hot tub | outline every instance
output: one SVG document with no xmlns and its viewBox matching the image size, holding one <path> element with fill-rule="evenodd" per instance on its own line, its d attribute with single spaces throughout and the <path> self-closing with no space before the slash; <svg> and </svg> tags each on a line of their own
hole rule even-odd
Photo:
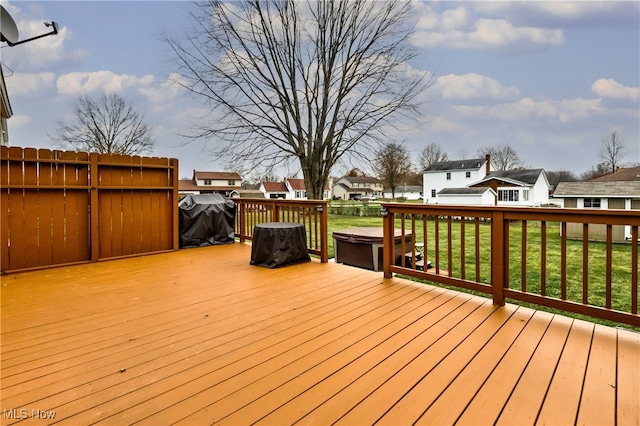
<svg viewBox="0 0 640 426">
<path fill-rule="evenodd" d="M 378 271 L 382 271 L 383 265 L 383 227 L 362 227 L 360 228 L 353 228 L 335 231 L 333 233 L 334 252 L 336 262 L 371 270 Z M 394 229 L 394 235 L 395 247 L 393 252 L 397 255 L 402 253 L 402 229 Z M 405 252 L 412 252 L 412 234 L 409 232 L 405 232 Z"/>
</svg>

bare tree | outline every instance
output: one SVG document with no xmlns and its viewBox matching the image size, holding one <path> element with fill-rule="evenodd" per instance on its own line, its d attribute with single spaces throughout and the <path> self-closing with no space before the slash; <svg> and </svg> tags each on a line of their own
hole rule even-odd
<svg viewBox="0 0 640 426">
<path fill-rule="evenodd" d="M 395 188 L 406 183 L 407 178 L 412 174 L 412 166 L 409 154 L 405 147 L 400 144 L 392 143 L 388 143 L 376 152 L 374 163 L 376 171 L 380 180 L 385 188 L 390 188 L 392 193 L 392 198 L 395 198 Z"/>
<path fill-rule="evenodd" d="M 546 172 L 547 178 L 552 188 L 554 188 L 561 182 L 574 182 L 579 180 L 579 179 L 574 172 L 566 170 L 559 171 L 552 171 Z"/>
<path fill-rule="evenodd" d="M 92 98 L 87 95 L 80 96 L 75 100 L 73 110 L 74 119 L 69 122 L 58 121 L 58 127 L 54 135 L 49 135 L 50 139 L 63 148 L 92 152 L 129 155 L 151 152 L 154 144 L 152 137 L 152 128 L 144 122 L 144 116 L 139 113 L 124 99 L 115 93 L 110 95 L 103 95 L 97 99 Z"/>
<path fill-rule="evenodd" d="M 323 0 L 304 2 L 293 0 L 274 1 L 250 0 L 236 2 L 210 1 L 195 4 L 191 16 L 193 24 L 187 38 L 165 38 L 178 65 L 178 83 L 205 104 L 206 111 L 188 136 L 214 143 L 212 151 L 232 162 L 248 163 L 252 167 L 267 167 L 294 159 L 299 162 L 309 198 L 321 198 L 332 168 L 341 157 L 352 155 L 366 157 L 373 145 L 381 143 L 383 131 L 418 112 L 415 98 L 430 82 L 424 73 L 407 72 L 407 64 L 417 54 L 407 41 L 412 31 L 405 25 L 410 13 L 411 2 L 392 0 L 383 2 Z"/>
<path fill-rule="evenodd" d="M 434 163 L 448 161 L 448 154 L 442 150 L 438 144 L 434 143 L 430 143 L 421 151 L 419 159 L 419 164 L 422 169 L 427 169 L 430 165 Z"/>
<path fill-rule="evenodd" d="M 501 145 L 503 146 L 481 147 L 478 151 L 478 156 L 485 157 L 488 153 L 492 165 L 495 170 L 500 171 L 511 170 L 524 167 L 524 163 L 512 147 L 508 145 Z"/>
<path fill-rule="evenodd" d="M 621 164 L 626 150 L 623 137 L 615 129 L 611 133 L 601 139 L 601 145 L 600 156 L 601 164 L 603 164 L 607 173 L 615 173 L 618 168 Z"/>
</svg>

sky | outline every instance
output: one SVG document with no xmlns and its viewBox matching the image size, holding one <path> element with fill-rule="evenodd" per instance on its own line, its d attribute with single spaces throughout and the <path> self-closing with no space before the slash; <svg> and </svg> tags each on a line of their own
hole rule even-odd
<svg viewBox="0 0 640 426">
<path fill-rule="evenodd" d="M 432 84 L 420 97 L 422 115 L 411 128 L 390 136 L 403 143 L 416 163 L 421 150 L 430 143 L 436 143 L 453 159 L 476 158 L 480 147 L 510 145 L 528 167 L 551 171 L 568 170 L 580 175 L 600 162 L 601 141 L 615 131 L 623 138 L 625 163 L 640 163 L 640 1 L 520 2 L 512 1 L 414 1 L 415 32 L 411 41 L 419 53 L 411 68 L 430 72 Z M 151 156 L 178 158 L 181 178 L 190 178 L 194 170 L 223 171 L 225 165 L 209 154 L 203 141 L 190 141 L 180 136 L 188 127 L 200 106 L 170 81 L 175 68 L 161 33 L 179 33 L 190 25 L 187 1 L 12 1 L 0 0 L 16 22 L 22 39 L 50 31 L 43 23 L 53 21 L 59 25 L 59 34 L 12 47 L 0 42 L 0 57 L 13 115 L 8 121 L 10 146 L 57 149 L 50 138 L 60 120 L 71 120 L 74 99 L 83 94 L 94 96 L 116 93 L 126 99 L 154 129 L 155 146 Z M 343 164 L 335 167 L 331 174 L 338 177 L 352 167 Z M 282 171 L 282 177 L 297 173 L 297 169 Z"/>
</svg>

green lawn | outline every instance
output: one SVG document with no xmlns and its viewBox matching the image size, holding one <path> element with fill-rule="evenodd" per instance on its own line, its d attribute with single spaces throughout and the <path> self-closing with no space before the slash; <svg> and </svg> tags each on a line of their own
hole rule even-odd
<svg viewBox="0 0 640 426">
<path fill-rule="evenodd" d="M 631 244 L 613 244 L 612 281 L 612 291 L 613 309 L 630 313 L 631 301 Z M 606 293 L 606 243 L 590 242 L 588 246 L 588 292 L 590 304 L 605 307 Z M 541 247 L 541 224 L 537 222 L 528 222 L 526 229 L 527 248 L 525 261 L 526 269 L 526 291 L 539 295 L 541 291 L 542 264 Z M 561 254 L 560 223 L 547 223 L 546 236 L 546 292 L 549 297 L 560 297 Z M 582 263 L 583 252 L 582 241 L 568 240 L 567 245 L 567 300 L 582 303 L 583 272 Z M 521 252 L 522 238 L 522 223 L 511 223 L 509 239 L 509 262 L 510 288 L 520 289 L 522 285 L 521 275 L 523 261 Z M 329 257 L 333 257 L 332 231 L 354 227 L 382 227 L 382 217 L 363 217 L 329 214 Z M 480 283 L 490 283 L 490 224 L 480 223 Z M 465 226 L 465 270 L 467 279 L 475 280 L 475 226 L 473 222 L 466 221 Z M 452 254 L 451 265 L 452 276 L 461 277 L 461 223 L 453 220 L 451 227 Z M 448 228 L 446 220 L 441 220 L 439 225 L 440 269 L 449 270 L 447 245 L 448 237 Z M 433 220 L 429 220 L 427 227 L 427 258 L 435 261 L 435 225 Z M 423 225 L 421 220 L 416 222 L 416 241 L 423 241 Z M 411 229 L 411 221 L 405 220 L 405 229 Z M 401 223 L 397 219 L 395 227 L 401 227 Z"/>
</svg>

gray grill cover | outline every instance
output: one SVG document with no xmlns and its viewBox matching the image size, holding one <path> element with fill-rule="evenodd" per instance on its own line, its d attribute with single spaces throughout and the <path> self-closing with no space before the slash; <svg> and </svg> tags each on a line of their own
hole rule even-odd
<svg viewBox="0 0 640 426">
<path fill-rule="evenodd" d="M 179 202 L 179 212 L 180 248 L 189 248 L 234 243 L 235 203 L 219 194 L 189 194 Z"/>
</svg>

